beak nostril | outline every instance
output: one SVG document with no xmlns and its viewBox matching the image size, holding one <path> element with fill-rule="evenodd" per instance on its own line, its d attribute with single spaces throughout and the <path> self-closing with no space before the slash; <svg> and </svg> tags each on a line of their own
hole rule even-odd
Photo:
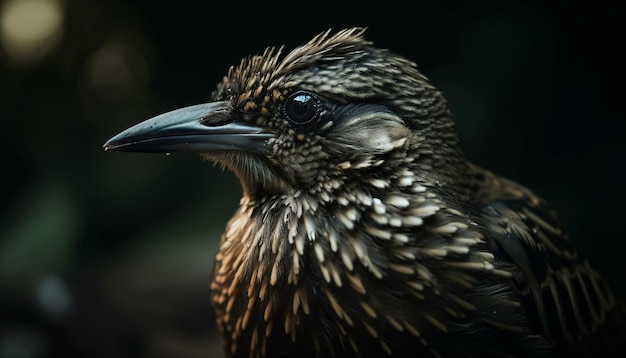
<svg viewBox="0 0 626 358">
<path fill-rule="evenodd" d="M 197 121 L 202 125 L 208 127 L 218 127 L 235 121 L 235 114 L 230 111 L 224 110 L 226 111 L 217 111 L 212 113 L 208 115 L 203 116 Z"/>
</svg>

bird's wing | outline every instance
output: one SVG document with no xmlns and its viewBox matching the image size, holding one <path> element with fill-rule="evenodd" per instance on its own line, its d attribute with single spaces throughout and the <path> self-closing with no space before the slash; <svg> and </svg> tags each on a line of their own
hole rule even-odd
<svg viewBox="0 0 626 358">
<path fill-rule="evenodd" d="M 482 208 L 482 216 L 485 220 L 497 252 L 502 254 L 501 259 L 513 262 L 519 271 L 514 274 L 516 284 L 522 295 L 525 308 L 531 327 L 544 335 L 557 347 L 575 347 L 589 341 L 599 339 L 600 335 L 609 336 L 608 331 L 613 331 L 614 337 L 626 338 L 626 328 L 624 316 L 615 313 L 621 309 L 608 286 L 586 260 L 579 258 L 575 249 L 567 236 L 563 231 L 553 210 L 539 197 L 527 189 L 514 182 L 487 172 L 481 174 L 484 191 L 477 189 L 477 198 Z M 595 342 L 601 346 L 604 342 Z"/>
</svg>

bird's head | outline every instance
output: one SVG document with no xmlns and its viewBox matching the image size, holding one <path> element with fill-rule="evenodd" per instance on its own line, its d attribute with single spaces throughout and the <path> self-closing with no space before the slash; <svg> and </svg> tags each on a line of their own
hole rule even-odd
<svg viewBox="0 0 626 358">
<path fill-rule="evenodd" d="M 269 48 L 262 54 L 243 59 L 239 66 L 232 67 L 213 93 L 209 103 L 187 107 L 163 114 L 136 125 L 110 139 L 104 146 L 106 150 L 153 152 L 195 152 L 232 170 L 241 180 L 246 196 L 261 193 L 282 194 L 303 190 L 325 193 L 342 186 L 344 181 L 363 177 L 372 171 L 378 175 L 414 160 L 425 169 L 446 166 L 447 161 L 460 155 L 453 122 L 443 97 L 417 69 L 414 63 L 389 51 L 375 47 L 363 37 L 364 28 L 352 28 L 334 33 L 328 31 L 320 34 L 307 43 L 286 54 L 281 49 Z"/>
</svg>

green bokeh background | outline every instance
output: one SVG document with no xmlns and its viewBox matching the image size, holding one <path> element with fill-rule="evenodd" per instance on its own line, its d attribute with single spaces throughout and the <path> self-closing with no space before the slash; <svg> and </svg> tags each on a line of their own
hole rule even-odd
<svg viewBox="0 0 626 358">
<path fill-rule="evenodd" d="M 368 25 L 367 37 L 377 44 L 415 60 L 423 72 L 444 92 L 455 115 L 466 155 L 475 162 L 529 186 L 553 204 L 576 245 L 600 269 L 622 297 L 626 293 L 625 236 L 625 144 L 622 132 L 624 91 L 624 5 L 619 1 L 551 2 L 500 1 L 488 2 L 436 2 L 340 6 L 306 3 L 304 7 L 271 7 L 265 4 L 253 9 L 234 3 L 134 1 L 112 0 L 19 0 L 56 5 L 60 23 L 29 50 L 0 26 L 0 159 L 2 163 L 0 193 L 4 205 L 0 222 L 0 357 L 208 357 L 221 355 L 208 298 L 210 270 L 222 228 L 237 206 L 241 190 L 234 176 L 193 156 L 105 153 L 100 146 L 111 136 L 137 122 L 169 110 L 206 101 L 216 82 L 245 55 L 262 51 L 269 45 L 293 47 L 326 29 Z M 41 8 L 36 8 L 19 21 L 30 29 L 44 22 Z M 9 17 L 14 1 L 0 0 L 0 16 Z"/>
</svg>

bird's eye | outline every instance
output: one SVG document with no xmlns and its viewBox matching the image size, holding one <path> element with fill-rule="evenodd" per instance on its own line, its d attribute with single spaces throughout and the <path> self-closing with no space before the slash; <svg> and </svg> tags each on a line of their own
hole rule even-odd
<svg viewBox="0 0 626 358">
<path fill-rule="evenodd" d="M 320 111 L 320 106 L 318 97 L 312 93 L 304 91 L 297 91 L 289 96 L 285 102 L 284 107 L 284 112 L 289 121 L 297 125 L 301 125 L 309 123 L 316 119 Z"/>
</svg>

